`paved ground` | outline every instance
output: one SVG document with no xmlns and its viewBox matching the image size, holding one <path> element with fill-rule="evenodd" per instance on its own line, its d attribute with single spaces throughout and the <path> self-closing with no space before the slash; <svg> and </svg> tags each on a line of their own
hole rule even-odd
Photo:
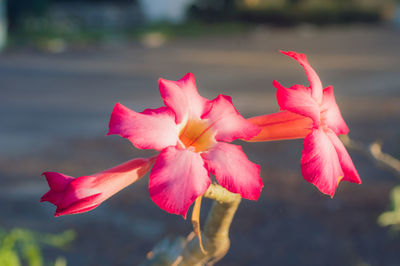
<svg viewBox="0 0 400 266">
<path fill-rule="evenodd" d="M 138 263 L 157 241 L 170 234 L 188 234 L 191 225 L 179 217 L 167 214 L 156 207 L 148 197 L 146 177 L 90 213 L 56 219 L 52 217 L 53 206 L 38 203 L 39 198 L 48 189 L 40 173 L 45 170 L 55 170 L 76 176 L 93 173 L 138 156 L 146 156 L 152 153 L 135 150 L 127 141 L 115 136 L 105 137 L 109 116 L 115 103 L 119 102 L 138 111 L 162 105 L 157 88 L 157 78 L 178 79 L 189 71 L 195 73 L 201 95 L 212 98 L 221 93 L 231 95 L 237 108 L 246 116 L 277 111 L 272 80 L 276 79 L 287 85 L 306 82 L 305 74 L 295 62 L 278 53 L 279 49 L 306 52 L 325 85 L 334 85 L 338 103 L 351 130 L 350 137 L 367 142 L 379 139 L 384 140 L 384 150 L 400 158 L 400 32 L 390 28 L 374 26 L 348 26 L 327 28 L 300 27 L 293 29 L 279 29 L 261 28 L 239 36 L 201 38 L 176 40 L 156 49 L 145 48 L 138 43 L 53 54 L 46 54 L 28 50 L 10 51 L 0 56 L 0 210 L 0 226 L 8 228 L 20 226 L 46 232 L 57 232 L 70 228 L 77 230 L 78 238 L 73 248 L 66 253 L 70 265 L 130 265 Z M 300 173 L 301 141 L 245 144 L 244 148 L 251 159 L 262 166 L 265 187 L 259 202 L 243 202 L 232 228 L 232 248 L 220 265 L 399 265 L 400 236 L 376 225 L 376 217 L 387 208 L 389 189 L 398 182 L 393 175 L 378 169 L 367 159 L 357 154 L 351 154 L 364 182 L 360 185 L 342 183 L 334 199 L 329 199 L 303 180 Z"/>
</svg>

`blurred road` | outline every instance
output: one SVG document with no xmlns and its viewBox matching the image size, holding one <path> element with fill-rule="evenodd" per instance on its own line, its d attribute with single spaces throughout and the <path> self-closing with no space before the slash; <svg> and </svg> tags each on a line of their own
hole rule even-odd
<svg viewBox="0 0 400 266">
<path fill-rule="evenodd" d="M 0 206 L 1 210 L 0 225 L 7 228 L 18 226 L 53 232 L 74 227 L 80 237 L 76 247 L 68 253 L 67 258 L 71 265 L 131 265 L 140 262 L 155 243 L 167 234 L 176 233 L 187 234 L 190 229 L 189 221 L 162 212 L 148 198 L 146 178 L 118 195 L 91 213 L 54 219 L 51 215 L 54 209 L 51 205 L 37 203 L 47 187 L 40 173 L 45 170 L 54 170 L 77 176 L 91 173 L 107 168 L 136 156 L 148 156 L 148 152 L 135 150 L 128 142 L 116 136 L 105 137 L 109 116 L 115 103 L 120 102 L 137 111 L 162 105 L 157 86 L 158 77 L 176 80 L 189 71 L 195 74 L 200 94 L 211 99 L 222 93 L 232 96 L 236 107 L 245 117 L 278 111 L 272 82 L 275 78 L 284 85 L 308 84 L 302 68 L 291 59 L 280 54 L 279 49 L 306 53 L 325 86 L 333 84 L 338 103 L 350 128 L 350 137 L 366 142 L 380 139 L 384 141 L 384 150 L 400 158 L 400 32 L 390 28 L 374 26 L 351 26 L 318 28 L 303 26 L 291 29 L 260 28 L 245 34 L 223 37 L 208 37 L 174 40 L 159 48 L 146 48 L 139 44 L 126 44 L 115 47 L 96 48 L 86 51 L 72 50 L 59 54 L 49 54 L 26 50 L 12 50 L 0 56 Z M 262 165 L 265 187 L 261 199 L 256 203 L 245 201 L 232 228 L 232 250 L 219 265 L 395 265 L 400 261 L 400 237 L 389 236 L 387 230 L 376 226 L 376 218 L 387 206 L 388 191 L 397 182 L 394 176 L 378 169 L 362 156 L 352 154 L 364 183 L 360 186 L 343 182 L 334 199 L 328 199 L 301 178 L 299 163 L 301 154 L 301 140 L 243 145 L 251 160 Z"/>
</svg>

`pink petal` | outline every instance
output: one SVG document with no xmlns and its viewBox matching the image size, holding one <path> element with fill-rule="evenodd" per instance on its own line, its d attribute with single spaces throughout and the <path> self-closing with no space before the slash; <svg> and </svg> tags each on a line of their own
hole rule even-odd
<svg viewBox="0 0 400 266">
<path fill-rule="evenodd" d="M 258 200 L 263 184 L 260 175 L 260 166 L 250 162 L 240 146 L 221 142 L 219 142 L 211 149 L 207 153 L 203 153 L 202 156 L 208 170 L 215 175 L 219 184 L 228 190 L 234 193 L 239 193 L 244 198 L 252 200 Z"/>
<path fill-rule="evenodd" d="M 58 203 L 61 199 L 63 195 L 63 192 L 58 192 L 51 190 L 50 190 L 41 197 L 40 202 L 44 202 L 46 201 L 51 203 L 55 205 L 59 204 Z"/>
<path fill-rule="evenodd" d="M 312 90 L 312 96 L 316 101 L 317 103 L 321 103 L 322 99 L 322 91 L 323 87 L 321 81 L 319 77 L 315 71 L 310 65 L 305 54 L 297 53 L 292 51 L 284 52 L 286 51 L 281 51 L 281 53 L 290 57 L 291 57 L 297 61 L 304 68 Z"/>
<path fill-rule="evenodd" d="M 112 196 L 127 186 L 138 180 L 148 172 L 155 159 L 154 157 L 147 159 L 135 159 L 99 173 L 88 176 L 83 176 L 76 178 L 53 172 L 45 172 L 43 173 L 48 181 L 50 189 L 41 199 L 41 201 L 48 201 L 57 206 L 55 216 L 85 212 L 95 208 L 105 200 Z"/>
<path fill-rule="evenodd" d="M 64 215 L 68 215 L 81 213 L 89 211 L 94 209 L 99 206 L 102 201 L 105 201 L 102 198 L 101 193 L 97 193 L 97 194 L 92 195 L 74 202 L 66 208 L 60 207 L 57 208 L 55 213 L 54 216 L 57 217 Z"/>
<path fill-rule="evenodd" d="M 209 106 L 209 100 L 200 96 L 198 93 L 195 81 L 195 77 L 192 73 L 188 73 L 181 79 L 177 81 L 172 81 L 163 79 L 159 79 L 159 89 L 162 97 L 166 106 L 171 108 L 175 112 L 176 118 L 176 123 L 179 124 L 184 120 L 189 118 L 200 119 L 201 115 L 206 111 Z"/>
<path fill-rule="evenodd" d="M 342 116 L 338 106 L 336 102 L 333 90 L 333 87 L 330 86 L 324 89 L 324 91 L 322 104 L 321 108 L 321 112 L 322 118 L 330 129 L 332 129 L 337 135 L 342 134 L 348 134 L 349 130 Z"/>
<path fill-rule="evenodd" d="M 117 134 L 125 138 L 129 139 L 134 146 L 140 149 L 150 149 L 161 150 L 168 146 L 174 146 L 177 144 L 179 131 L 177 126 L 175 123 L 175 117 L 173 113 L 169 108 L 161 107 L 162 108 L 152 110 L 148 109 L 140 113 L 138 113 L 126 107 L 119 103 L 118 102 L 115 106 L 110 119 L 108 135 Z"/>
<path fill-rule="evenodd" d="M 334 146 L 326 133 L 321 129 L 315 129 L 305 138 L 301 162 L 301 166 L 303 177 L 309 182 L 315 185 L 320 191 L 333 197 L 338 184 L 344 175 L 339 159 Z"/>
<path fill-rule="evenodd" d="M 41 174 L 45 176 L 48 183 L 48 184 L 52 191 L 59 192 L 63 191 L 74 178 L 70 176 L 65 175 L 55 172 L 45 172 Z"/>
<path fill-rule="evenodd" d="M 208 119 L 211 126 L 216 133 L 215 138 L 218 141 L 230 142 L 234 140 L 239 138 L 243 139 L 248 140 L 255 136 L 259 133 L 261 129 L 257 126 L 244 119 L 235 108 L 232 103 L 231 97 L 223 95 L 219 95 L 218 97 L 211 101 L 212 106 L 209 112 L 203 115 L 202 119 Z"/>
<path fill-rule="evenodd" d="M 187 150 L 181 150 L 174 147 L 166 147 L 160 154 L 150 174 L 149 189 L 150 196 L 155 203 L 162 209 L 170 213 L 182 215 L 185 219 L 189 207 L 198 197 L 204 194 L 211 182 L 207 171 L 204 167 L 204 163 L 199 153 L 197 153 Z"/>
<path fill-rule="evenodd" d="M 264 115 L 256 117 L 249 118 L 248 121 L 260 127 L 261 127 L 261 132 L 250 140 L 250 142 L 268 141 L 290 139 L 304 138 L 310 133 L 312 128 L 313 122 L 309 117 L 303 116 L 292 112 L 286 111 L 279 111 L 281 112 L 270 114 Z"/>
<path fill-rule="evenodd" d="M 343 181 L 347 181 L 359 184 L 361 184 L 361 180 L 359 175 L 346 149 L 343 144 L 333 131 L 329 131 L 328 130 L 327 135 L 331 141 L 335 149 L 338 156 L 341 167 L 344 173 Z"/>
<path fill-rule="evenodd" d="M 320 123 L 320 110 L 319 105 L 314 99 L 311 95 L 310 91 L 308 88 L 301 85 L 295 85 L 290 88 L 284 88 L 281 84 L 274 80 L 273 84 L 277 90 L 277 100 L 279 105 L 281 109 L 286 110 L 305 116 L 310 117 L 314 122 L 314 126 L 318 127 Z"/>
</svg>

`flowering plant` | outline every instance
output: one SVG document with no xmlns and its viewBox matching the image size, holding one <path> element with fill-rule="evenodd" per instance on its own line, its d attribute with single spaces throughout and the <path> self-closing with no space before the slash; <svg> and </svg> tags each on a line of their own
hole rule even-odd
<svg viewBox="0 0 400 266">
<path fill-rule="evenodd" d="M 137 149 L 153 149 L 160 153 L 154 157 L 134 159 L 110 169 L 92 175 L 75 178 L 56 172 L 43 172 L 51 189 L 40 200 L 50 202 L 57 206 L 55 216 L 80 213 L 94 209 L 107 199 L 145 175 L 151 169 L 149 177 L 149 193 L 152 200 L 163 210 L 186 217 L 190 205 L 195 202 L 192 217 L 194 231 L 200 240 L 196 246 L 188 244 L 169 261 L 174 264 L 191 265 L 190 263 L 201 263 L 222 258 L 229 247 L 228 229 L 241 197 L 255 201 L 259 198 L 263 185 L 260 175 L 260 167 L 249 161 L 240 146 L 228 143 L 238 139 L 252 142 L 304 138 L 304 146 L 301 161 L 302 173 L 305 179 L 315 185 L 320 191 L 333 197 L 339 182 L 343 180 L 361 184 L 359 175 L 338 135 L 347 134 L 349 130 L 340 113 L 331 86 L 323 89 L 321 81 L 313 68 L 309 64 L 305 55 L 293 52 L 281 52 L 297 60 L 304 68 L 311 86 L 295 85 L 287 89 L 275 80 L 273 84 L 277 90 L 277 100 L 281 110 L 277 113 L 253 117 L 246 120 L 235 109 L 229 96 L 220 95 L 211 101 L 199 95 L 193 74 L 189 73 L 177 81 L 159 79 L 160 93 L 165 105 L 157 109 L 147 109 L 139 113 L 117 103 L 112 111 L 108 135 L 116 134 L 128 139 Z M 205 249 L 202 245 L 199 224 L 199 215 L 201 200 L 203 196 L 216 200 L 206 223 Z M 210 173 L 214 175 L 219 185 L 211 185 Z"/>
</svg>

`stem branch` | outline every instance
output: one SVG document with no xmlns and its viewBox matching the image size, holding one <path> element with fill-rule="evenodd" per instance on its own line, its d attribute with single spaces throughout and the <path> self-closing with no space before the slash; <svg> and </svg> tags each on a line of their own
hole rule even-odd
<svg viewBox="0 0 400 266">
<path fill-rule="evenodd" d="M 340 137 L 342 141 L 346 147 L 366 156 L 367 156 L 375 163 L 380 167 L 390 171 L 400 178 L 400 161 L 394 157 L 386 153 L 382 152 L 382 144 L 378 141 L 373 142 L 369 145 L 366 145 L 360 142 L 353 140 L 347 135 L 344 135 Z"/>
</svg>

